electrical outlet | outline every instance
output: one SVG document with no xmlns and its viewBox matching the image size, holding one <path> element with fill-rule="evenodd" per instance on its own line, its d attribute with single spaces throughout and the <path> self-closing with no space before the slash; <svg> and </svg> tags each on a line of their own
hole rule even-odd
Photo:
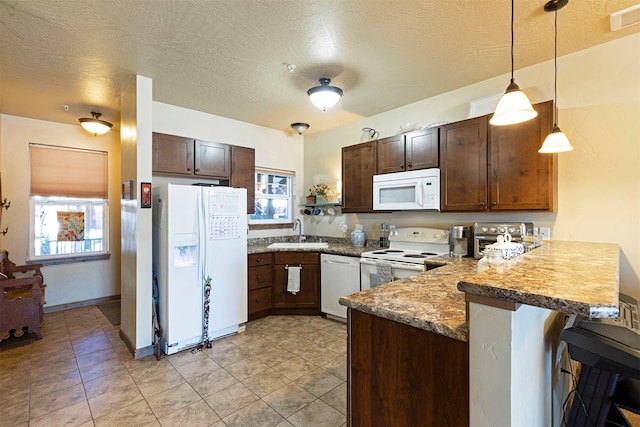
<svg viewBox="0 0 640 427">
<path fill-rule="evenodd" d="M 550 228 L 548 227 L 540 227 L 539 230 L 539 232 L 542 236 L 542 240 L 550 240 L 551 237 L 550 232 Z"/>
</svg>

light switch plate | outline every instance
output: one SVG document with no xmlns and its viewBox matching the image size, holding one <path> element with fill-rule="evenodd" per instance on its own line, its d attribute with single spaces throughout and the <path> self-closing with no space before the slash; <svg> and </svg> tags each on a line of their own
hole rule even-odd
<svg viewBox="0 0 640 427">
<path fill-rule="evenodd" d="M 539 231 L 542 236 L 542 240 L 550 240 L 551 237 L 550 232 L 550 228 L 548 227 L 541 227 L 540 226 Z"/>
</svg>

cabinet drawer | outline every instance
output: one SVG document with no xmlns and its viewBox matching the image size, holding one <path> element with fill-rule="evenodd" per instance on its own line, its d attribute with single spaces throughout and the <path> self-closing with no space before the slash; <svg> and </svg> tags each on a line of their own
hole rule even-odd
<svg viewBox="0 0 640 427">
<path fill-rule="evenodd" d="M 248 280 L 248 290 L 263 288 L 272 286 L 272 267 L 273 266 L 269 265 L 264 266 L 252 267 L 248 269 L 249 273 Z"/>
<path fill-rule="evenodd" d="M 249 291 L 248 310 L 249 314 L 272 308 L 272 288 L 271 287 Z"/>
<path fill-rule="evenodd" d="M 315 252 L 279 252 L 274 254 L 275 256 L 275 264 L 287 264 L 291 265 L 306 264 L 319 264 L 319 253 Z"/>
<path fill-rule="evenodd" d="M 264 253 L 260 254 L 250 254 L 248 257 L 248 267 L 252 267 L 264 265 L 271 265 L 272 261 L 272 254 L 270 253 Z"/>
</svg>

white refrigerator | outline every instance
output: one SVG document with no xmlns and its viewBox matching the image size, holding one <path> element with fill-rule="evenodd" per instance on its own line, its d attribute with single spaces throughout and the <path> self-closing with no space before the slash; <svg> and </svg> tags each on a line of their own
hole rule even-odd
<svg viewBox="0 0 640 427">
<path fill-rule="evenodd" d="M 161 347 L 164 353 L 171 354 L 223 336 L 238 332 L 247 319 L 247 221 L 246 190 L 236 188 L 164 184 L 153 189 L 153 264 L 157 275 L 159 295 L 159 319 L 162 330 Z M 206 283 L 209 277 L 210 291 L 207 296 Z"/>
</svg>

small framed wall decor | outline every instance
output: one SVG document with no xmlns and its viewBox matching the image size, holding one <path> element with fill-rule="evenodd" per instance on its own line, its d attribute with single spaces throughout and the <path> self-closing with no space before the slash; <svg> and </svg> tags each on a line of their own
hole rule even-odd
<svg viewBox="0 0 640 427">
<path fill-rule="evenodd" d="M 141 208 L 151 208 L 152 198 L 152 192 L 151 183 L 147 183 L 143 182 L 141 184 Z"/>
<path fill-rule="evenodd" d="M 133 190 L 134 190 L 133 182 L 134 181 L 130 180 L 122 183 L 122 199 L 125 200 L 133 200 L 134 198 Z"/>
</svg>

